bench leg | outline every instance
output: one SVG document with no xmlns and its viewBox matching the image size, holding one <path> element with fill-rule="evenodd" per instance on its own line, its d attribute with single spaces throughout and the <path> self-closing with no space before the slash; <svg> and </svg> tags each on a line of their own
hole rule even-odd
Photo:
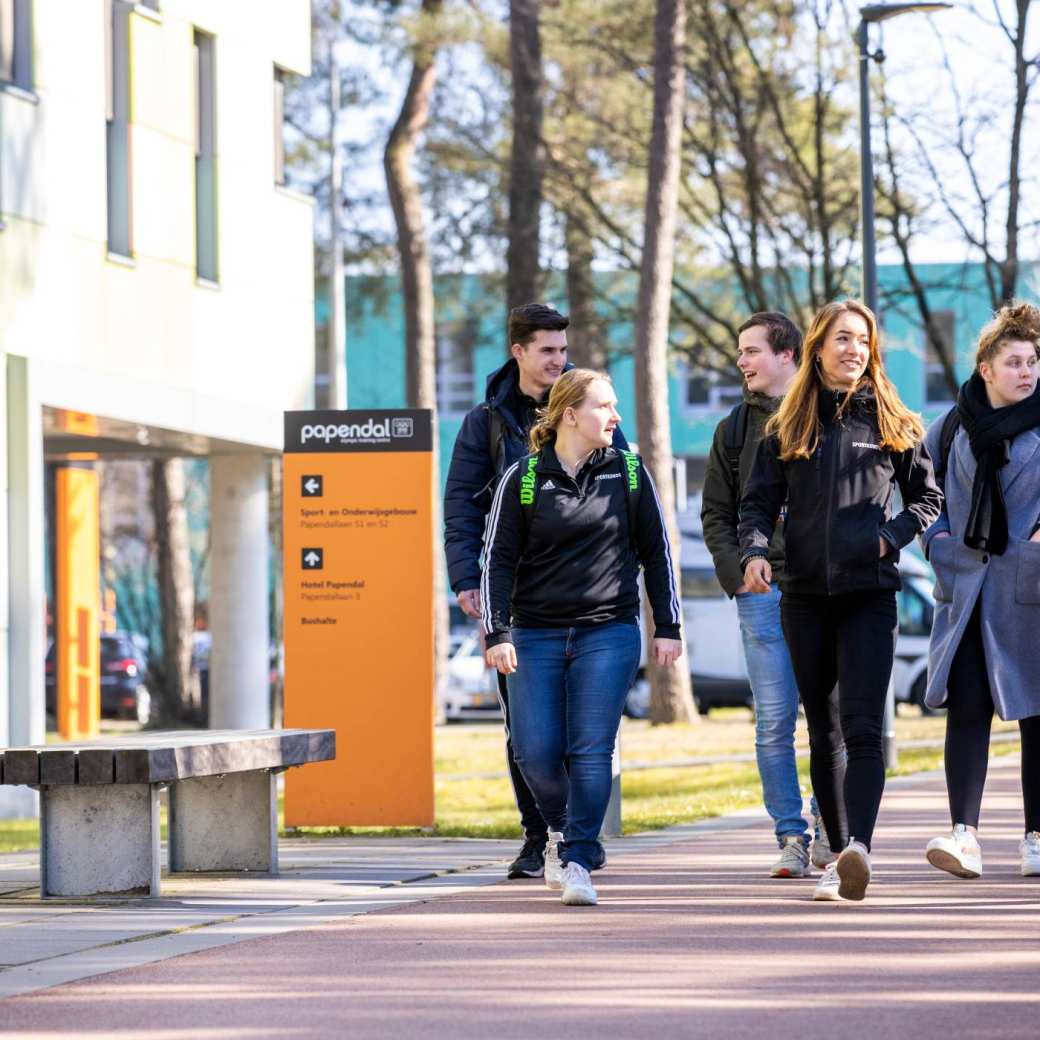
<svg viewBox="0 0 1040 1040">
<path fill-rule="evenodd" d="M 169 832 L 170 870 L 176 872 L 210 871 L 214 872 L 253 871 L 278 874 L 277 815 L 277 790 L 275 774 L 264 769 L 228 774 L 179 780 L 169 786 Z"/>
<path fill-rule="evenodd" d="M 92 786 L 57 785 L 41 787 L 41 897 L 73 897 L 146 890 L 152 896 L 159 896 L 160 868 L 159 785 L 140 784 L 112 785 Z"/>
</svg>

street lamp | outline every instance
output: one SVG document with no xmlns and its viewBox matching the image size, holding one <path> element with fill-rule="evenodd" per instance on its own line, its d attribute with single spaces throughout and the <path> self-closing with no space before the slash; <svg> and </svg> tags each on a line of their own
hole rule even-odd
<svg viewBox="0 0 1040 1040">
<path fill-rule="evenodd" d="M 878 51 L 871 54 L 869 47 L 868 25 L 913 12 L 928 13 L 951 8 L 953 4 L 945 2 L 874 3 L 860 8 L 861 19 L 855 34 L 859 49 L 859 85 L 861 152 L 860 172 L 861 178 L 862 298 L 876 316 L 878 312 L 878 288 L 877 281 L 873 168 L 870 129 L 869 59 L 883 60 L 883 53 Z"/>
<path fill-rule="evenodd" d="M 859 84 L 861 151 L 860 168 L 861 186 L 862 296 L 867 306 L 879 319 L 878 286 L 877 280 L 873 168 L 870 130 L 869 59 L 883 60 L 883 51 L 871 53 L 869 47 L 869 25 L 912 12 L 925 13 L 940 11 L 954 6 L 946 2 L 873 3 L 860 8 L 861 19 L 855 34 L 859 50 Z M 897 764 L 894 687 L 890 680 L 887 696 L 884 721 L 883 753 L 885 766 L 891 768 Z"/>
</svg>

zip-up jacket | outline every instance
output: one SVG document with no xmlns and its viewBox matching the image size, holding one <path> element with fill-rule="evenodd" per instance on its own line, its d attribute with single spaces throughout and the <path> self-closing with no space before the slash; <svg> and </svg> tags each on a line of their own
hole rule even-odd
<svg viewBox="0 0 1040 1040">
<path fill-rule="evenodd" d="M 481 588 L 484 629 L 488 646 L 511 641 L 511 626 L 542 628 L 584 627 L 605 622 L 636 619 L 639 612 L 639 570 L 642 565 L 658 638 L 679 638 L 681 621 L 680 604 L 663 515 L 655 487 L 640 459 L 639 491 L 628 492 L 622 457 L 615 448 L 596 450 L 573 478 L 563 469 L 551 444 L 536 456 L 533 502 L 521 503 L 521 461 L 507 470 L 496 491 L 488 523 L 486 561 Z M 630 532 L 628 495 L 636 493 L 635 530 Z"/>
<path fill-rule="evenodd" d="M 486 518 L 490 508 L 496 483 L 506 469 L 528 453 L 528 435 L 540 403 L 524 395 L 519 387 L 519 368 L 514 358 L 488 376 L 485 400 L 466 415 L 456 439 L 445 485 L 444 504 L 444 545 L 450 586 L 455 593 L 480 586 L 481 562 Z M 618 427 L 614 437 L 614 447 L 627 449 L 628 443 Z"/>
<path fill-rule="evenodd" d="M 942 494 L 935 482 L 931 461 L 923 442 L 898 454 L 882 447 L 872 386 L 857 391 L 842 415 L 837 412 L 845 393 L 823 390 L 820 395 L 819 416 L 821 426 L 817 448 L 811 458 L 781 461 L 777 436 L 762 439 L 741 501 L 739 530 L 742 568 L 752 556 L 765 556 L 782 504 L 787 501 L 785 528 L 785 571 L 780 585 L 785 592 L 835 595 L 850 592 L 902 588 L 898 570 L 899 550 L 935 521 L 942 506 Z M 904 509 L 893 517 L 891 504 L 896 485 L 900 491 Z M 893 550 L 880 557 L 879 536 L 887 541 Z"/>
<path fill-rule="evenodd" d="M 742 489 L 747 483 L 766 423 L 783 398 L 773 398 L 744 389 L 744 400 L 749 409 L 746 435 L 739 456 L 738 473 L 734 474 L 725 446 L 725 431 L 730 420 L 728 416 L 717 426 L 709 455 L 702 494 L 702 525 L 704 541 L 712 556 L 718 580 L 726 594 L 732 598 L 744 580 L 738 534 L 739 509 Z M 784 564 L 783 541 L 783 522 L 774 530 L 768 554 L 775 581 L 780 579 Z"/>
</svg>

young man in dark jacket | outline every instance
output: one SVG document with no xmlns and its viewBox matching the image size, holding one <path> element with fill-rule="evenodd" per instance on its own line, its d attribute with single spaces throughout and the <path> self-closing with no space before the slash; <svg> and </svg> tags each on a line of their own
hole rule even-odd
<svg viewBox="0 0 1040 1040">
<path fill-rule="evenodd" d="M 512 309 L 508 325 L 511 359 L 488 377 L 485 401 L 468 413 L 457 436 L 447 478 L 444 499 L 445 548 L 449 583 L 463 611 L 475 620 L 481 617 L 480 584 L 485 525 L 496 485 L 506 469 L 529 452 L 528 433 L 554 382 L 567 367 L 567 317 L 545 304 L 531 303 Z M 544 851 L 549 831 L 515 762 L 509 734 L 508 696 L 504 676 L 498 675 L 498 688 L 505 718 L 507 761 L 526 841 L 507 872 L 510 878 L 541 877 L 544 870 Z M 628 449 L 627 441 L 617 429 L 613 446 Z"/>
<path fill-rule="evenodd" d="M 713 557 L 718 580 L 729 597 L 735 596 L 749 679 L 755 704 L 756 754 L 765 806 L 772 818 L 781 853 L 769 872 L 774 877 L 803 877 L 810 871 L 810 838 L 803 812 L 794 745 L 799 695 L 780 620 L 778 578 L 784 565 L 783 525 L 779 523 L 768 550 L 774 582 L 768 595 L 751 595 L 744 585 L 738 534 L 738 506 L 767 422 L 797 371 L 801 350 L 802 334 L 786 316 L 777 312 L 763 312 L 752 315 L 739 329 L 737 365 L 745 379 L 744 402 L 716 427 L 701 498 L 704 541 Z"/>
</svg>

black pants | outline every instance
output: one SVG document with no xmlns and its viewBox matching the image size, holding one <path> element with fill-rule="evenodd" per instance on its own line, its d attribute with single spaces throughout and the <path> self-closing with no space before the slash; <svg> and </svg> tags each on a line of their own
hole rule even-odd
<svg viewBox="0 0 1040 1040">
<path fill-rule="evenodd" d="M 548 836 L 548 828 L 537 807 L 534 796 L 516 764 L 510 733 L 509 705 L 506 678 L 502 673 L 497 673 L 498 691 L 504 717 L 506 736 L 506 749 L 509 772 L 525 838 L 546 841 Z"/>
<path fill-rule="evenodd" d="M 947 704 L 948 712 L 945 748 L 945 767 L 952 823 L 978 827 L 981 803 L 987 772 L 991 729 L 994 707 L 985 659 L 980 617 L 981 598 L 976 604 L 955 655 L 949 676 Z M 1022 746 L 1021 773 L 1026 832 L 1040 830 L 1040 715 L 1019 720 Z"/>
<path fill-rule="evenodd" d="M 810 769 L 813 788 L 833 851 L 839 852 L 852 837 L 870 847 L 885 778 L 882 749 L 885 703 L 894 657 L 897 617 L 895 591 L 869 591 L 830 596 L 783 593 L 781 604 L 782 623 L 808 725 L 810 740 Z"/>
</svg>

